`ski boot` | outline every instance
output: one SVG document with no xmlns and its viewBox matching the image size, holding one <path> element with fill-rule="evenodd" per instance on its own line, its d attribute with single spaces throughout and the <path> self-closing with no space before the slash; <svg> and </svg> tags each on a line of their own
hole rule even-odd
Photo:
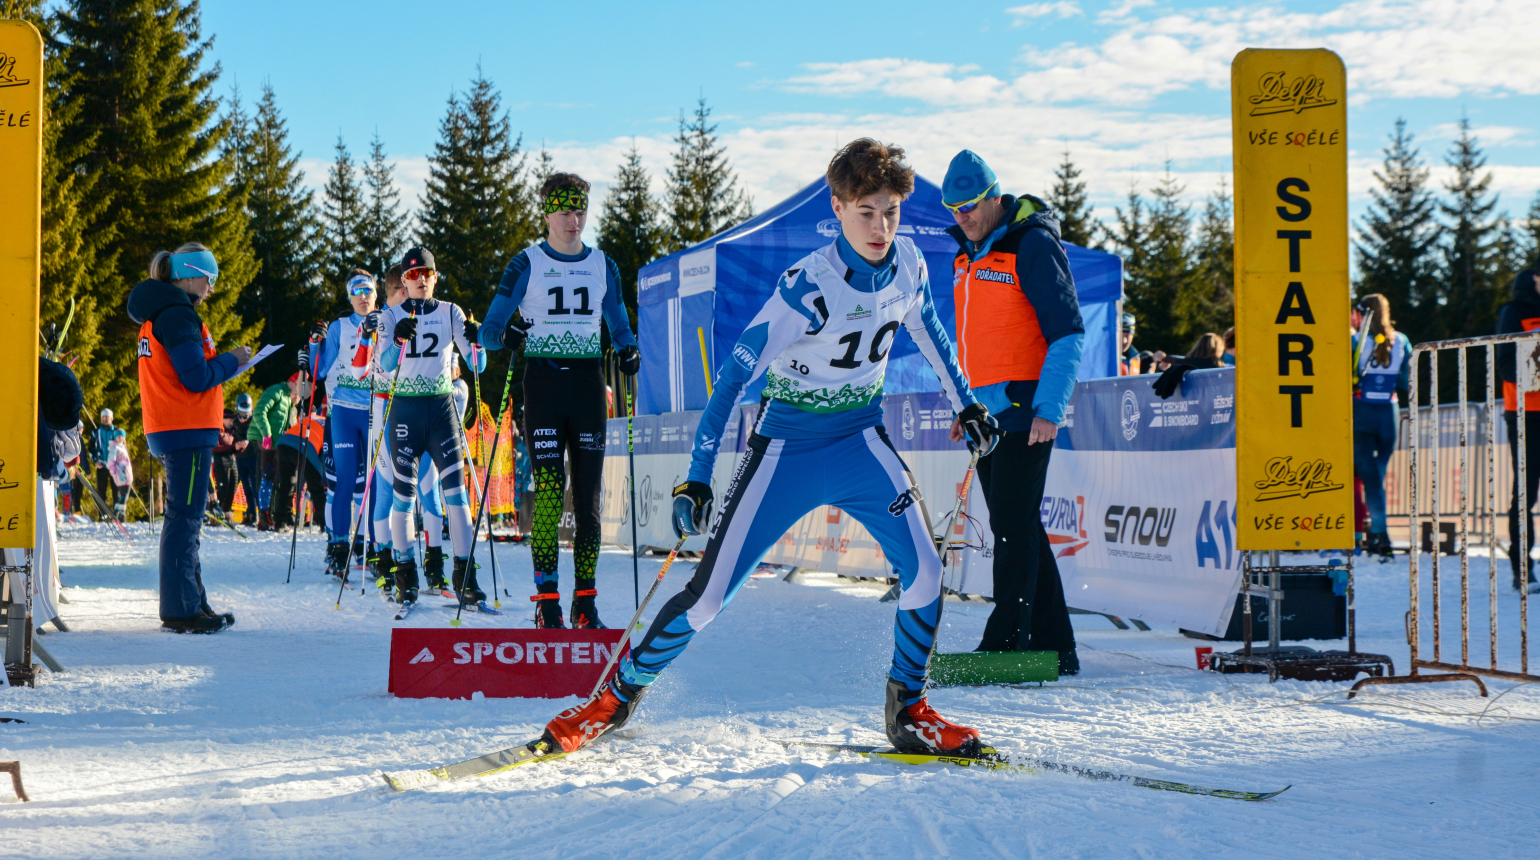
<svg viewBox="0 0 1540 860">
<path fill-rule="evenodd" d="M 929 706 L 927 698 L 923 697 L 912 704 L 904 704 L 911 694 L 901 682 L 889 678 L 886 685 L 885 727 L 888 740 L 899 752 L 922 754 L 943 754 L 961 757 L 977 758 L 983 755 L 984 749 L 976 729 L 952 723 L 941 716 Z"/>
<path fill-rule="evenodd" d="M 257 522 L 257 529 L 261 532 L 268 532 L 275 531 L 276 528 L 272 514 L 268 511 L 264 510 L 259 512 Z"/>
<path fill-rule="evenodd" d="M 548 723 L 542 737 L 550 749 L 560 748 L 569 753 L 577 751 L 598 738 L 621 728 L 630 719 L 648 687 L 629 684 L 619 677 L 605 685 L 599 695 L 575 707 L 562 712 Z"/>
<path fill-rule="evenodd" d="M 1382 532 L 1371 532 L 1366 537 L 1365 545 L 1367 554 L 1382 562 L 1390 562 L 1393 552 L 1388 533 Z"/>
<path fill-rule="evenodd" d="M 429 591 L 441 594 L 449 588 L 444 576 L 444 553 L 442 547 L 427 547 L 423 563 L 423 571 Z"/>
<path fill-rule="evenodd" d="M 607 629 L 599 618 L 595 603 L 597 591 L 594 587 L 575 589 L 571 603 L 569 616 L 570 626 L 574 629 Z"/>
<path fill-rule="evenodd" d="M 398 560 L 395 563 L 396 601 L 403 604 L 416 602 L 418 597 L 419 580 L 418 571 L 415 559 Z"/>
<path fill-rule="evenodd" d="M 475 605 L 485 601 L 486 593 L 478 587 L 476 575 L 477 566 L 468 559 L 456 557 L 453 562 L 453 568 L 452 572 L 454 591 L 462 605 Z"/>
<path fill-rule="evenodd" d="M 326 573 L 337 580 L 343 580 L 347 579 L 349 554 L 347 543 L 342 541 L 328 542 L 326 549 L 327 561 Z"/>
<path fill-rule="evenodd" d="M 561 629 L 565 627 L 559 602 L 559 593 L 557 584 L 553 582 L 548 584 L 539 584 L 537 593 L 529 598 L 538 604 L 535 618 L 535 624 L 536 628 Z"/>
<path fill-rule="evenodd" d="M 350 557 L 350 561 L 364 567 L 368 567 L 368 558 L 365 541 L 361 536 L 353 541 Z"/>
<path fill-rule="evenodd" d="M 395 564 L 388 548 L 381 548 L 377 546 L 368 559 L 368 565 L 374 576 L 376 587 L 389 596 L 393 584 Z"/>
</svg>

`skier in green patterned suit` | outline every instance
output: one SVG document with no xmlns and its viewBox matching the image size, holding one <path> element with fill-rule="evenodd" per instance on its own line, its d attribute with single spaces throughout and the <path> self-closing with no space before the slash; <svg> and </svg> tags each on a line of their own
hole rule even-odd
<svg viewBox="0 0 1540 860">
<path fill-rule="evenodd" d="M 595 607 L 595 576 L 600 539 L 600 505 L 608 400 L 601 365 L 601 319 L 608 328 L 623 373 L 635 375 L 641 358 L 622 298 L 618 268 L 600 250 L 586 246 L 581 239 L 587 216 L 589 183 L 573 173 L 555 173 L 542 185 L 538 197 L 548 229 L 546 239 L 517 254 L 508 265 L 480 330 L 480 344 L 490 350 L 524 345 L 525 435 L 534 467 L 535 501 L 530 540 L 534 573 L 537 628 L 564 627 L 559 598 L 557 537 L 570 464 L 575 527 L 574 544 L 575 587 L 569 608 L 573 628 L 604 628 Z"/>
</svg>

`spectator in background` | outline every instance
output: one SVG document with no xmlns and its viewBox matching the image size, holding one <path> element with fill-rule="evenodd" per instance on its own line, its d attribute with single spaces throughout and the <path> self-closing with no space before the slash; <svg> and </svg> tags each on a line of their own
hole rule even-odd
<svg viewBox="0 0 1540 860">
<path fill-rule="evenodd" d="M 249 444 L 249 429 L 254 413 L 254 403 L 251 395 L 243 392 L 238 395 L 235 402 L 236 427 L 235 438 L 237 477 L 244 492 L 245 504 L 244 522 L 250 523 L 256 520 L 258 484 L 260 477 L 260 447 Z"/>
<path fill-rule="evenodd" d="M 1500 308 L 1497 327 L 1498 335 L 1540 330 L 1540 276 L 1533 270 L 1524 270 L 1517 275 L 1512 287 L 1512 300 Z M 1536 502 L 1536 492 L 1540 487 L 1540 385 L 1534 360 L 1526 360 L 1524 367 L 1526 395 L 1524 404 L 1527 507 L 1532 510 Z M 1539 593 L 1530 557 L 1535 541 L 1533 523 L 1527 531 L 1527 547 L 1520 547 L 1518 485 L 1515 481 L 1509 520 L 1510 554 L 1515 589 Z M 1517 371 L 1514 344 L 1502 344 L 1497 347 L 1498 373 L 1503 385 L 1504 415 L 1516 476 L 1518 456 L 1517 415 Z"/>
<path fill-rule="evenodd" d="M 223 414 L 223 426 L 220 431 L 219 440 L 213 450 L 217 504 L 224 519 L 230 521 L 239 473 L 237 462 L 238 455 L 247 445 L 246 432 L 250 419 L 249 414 L 243 419 L 232 409 L 224 409 Z"/>
<path fill-rule="evenodd" d="M 945 176 L 942 199 L 956 222 L 947 232 L 960 243 L 954 261 L 958 361 L 980 402 L 997 421 L 1001 436 L 993 451 L 979 458 L 977 470 L 995 539 L 993 566 L 994 608 L 986 623 L 978 651 L 1052 650 L 1058 652 L 1060 675 L 1078 674 L 1079 662 L 1060 575 L 1040 514 L 1051 452 L 1075 385 L 1084 341 L 1084 328 L 1072 273 L 1061 241 L 1058 217 L 1044 201 L 1027 195 L 1002 195 L 995 174 L 979 156 L 965 149 L 954 157 Z M 952 424 L 950 439 L 962 442 L 965 411 Z"/>
<path fill-rule="evenodd" d="M 113 478 L 108 466 L 117 444 L 126 444 L 126 434 L 124 430 L 114 425 L 114 414 L 111 409 L 105 408 L 100 412 L 98 428 L 91 435 L 90 455 L 93 461 L 97 494 L 110 509 L 99 511 L 100 519 L 105 520 L 116 514 L 118 520 L 123 518 L 122 510 L 126 505 L 126 489 L 119 489 L 119 484 Z"/>
<path fill-rule="evenodd" d="M 254 507 L 258 510 L 257 527 L 261 532 L 275 529 L 271 508 L 277 458 L 275 444 L 295 419 L 295 403 L 304 398 L 309 390 L 309 382 L 301 380 L 301 376 L 297 371 L 285 382 L 268 386 L 257 401 L 247 435 L 250 446 L 259 452 L 260 467 L 257 473 L 259 484 L 254 494 L 248 494 L 248 510 Z"/>
<path fill-rule="evenodd" d="M 1119 376 L 1138 375 L 1142 372 L 1141 352 L 1133 344 L 1135 334 L 1136 320 L 1133 314 L 1124 312 L 1121 316 L 1119 347 L 1120 345 Z"/>
<path fill-rule="evenodd" d="M 234 624 L 234 615 L 211 610 L 201 579 L 199 548 L 214 446 L 218 440 L 223 400 L 222 386 L 252 354 L 247 346 L 216 356 L 213 338 L 195 309 L 211 294 L 219 271 L 214 255 L 201 244 L 188 243 L 174 253 L 156 252 L 149 266 L 150 277 L 133 288 L 128 299 L 128 315 L 139 325 L 138 380 L 148 447 L 164 466 L 168 488 L 164 523 L 160 537 L 160 614 L 163 627 L 177 632 L 214 633 Z"/>
<path fill-rule="evenodd" d="M 1384 481 L 1389 460 L 1395 448 L 1399 419 L 1397 395 L 1403 400 L 1408 396 L 1411 345 L 1406 336 L 1394 329 L 1388 300 L 1381 294 L 1371 294 L 1362 298 L 1352 311 L 1353 400 L 1354 418 L 1354 472 L 1362 482 L 1365 506 L 1370 523 L 1367 535 L 1361 544 L 1366 553 L 1389 560 L 1391 547 L 1386 524 Z"/>
<path fill-rule="evenodd" d="M 306 493 L 317 515 L 314 521 L 325 524 L 322 514 L 327 496 L 323 456 L 325 439 L 326 413 L 324 396 L 317 396 L 312 403 L 309 416 L 299 416 L 275 442 L 276 465 L 271 517 L 277 530 L 286 531 L 294 527 L 296 515 L 302 525 L 309 524 L 305 521 L 302 497 L 299 511 L 295 511 L 297 480 L 300 476 L 301 448 L 304 452 L 303 479 Z M 297 401 L 303 410 L 304 401 Z M 338 568 L 337 575 L 341 576 L 342 568 Z M 347 563 L 344 555 L 343 566 Z"/>
<path fill-rule="evenodd" d="M 1236 365 L 1235 350 L 1235 330 L 1233 326 L 1226 330 L 1222 337 L 1224 348 L 1224 353 L 1222 359 L 1223 365 L 1232 367 Z"/>
<path fill-rule="evenodd" d="M 1223 339 L 1218 335 L 1211 332 L 1200 336 L 1180 362 L 1191 365 L 1193 369 L 1212 369 L 1222 367 L 1225 350 Z"/>
</svg>

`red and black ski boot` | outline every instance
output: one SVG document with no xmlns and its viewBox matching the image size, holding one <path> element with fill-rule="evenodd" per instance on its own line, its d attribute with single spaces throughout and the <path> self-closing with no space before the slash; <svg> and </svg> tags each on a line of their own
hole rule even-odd
<svg viewBox="0 0 1540 860">
<path fill-rule="evenodd" d="M 578 588 L 574 591 L 569 613 L 570 626 L 574 629 L 607 629 L 599 618 L 595 603 L 597 592 L 596 587 Z"/>
<path fill-rule="evenodd" d="M 542 738 L 550 749 L 560 748 L 569 753 L 579 750 L 598 738 L 622 728 L 635 712 L 640 700 L 648 688 L 629 684 L 618 678 L 604 686 L 599 695 L 571 709 L 564 711 L 548 723 Z"/>
<path fill-rule="evenodd" d="M 974 758 L 982 757 L 984 751 L 979 732 L 975 729 L 953 723 L 942 717 L 928 705 L 928 698 L 922 697 L 911 704 L 905 704 L 912 695 L 903 684 L 890 678 L 886 688 L 885 727 L 888 740 L 899 752 L 921 754 L 936 754 Z"/>
<path fill-rule="evenodd" d="M 538 586 L 539 590 L 536 595 L 532 595 L 530 599 L 536 603 L 535 626 L 539 628 L 556 629 L 563 629 L 565 626 L 559 601 L 559 592 L 556 583 L 547 585 L 543 584 Z"/>
</svg>

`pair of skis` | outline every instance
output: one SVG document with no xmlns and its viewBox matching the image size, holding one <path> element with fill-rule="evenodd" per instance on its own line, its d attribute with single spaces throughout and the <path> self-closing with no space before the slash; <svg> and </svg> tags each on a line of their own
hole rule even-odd
<svg viewBox="0 0 1540 860">
<path fill-rule="evenodd" d="M 789 747 L 805 747 L 823 750 L 831 754 L 845 753 L 915 765 L 945 764 L 965 767 L 1034 773 L 1056 772 L 1098 781 L 1126 782 L 1139 787 L 1156 790 L 1253 802 L 1272 799 L 1290 787 L 1268 792 L 1243 791 L 1211 788 L 1194 784 L 1135 776 L 1036 759 L 1013 760 L 987 746 L 978 758 L 933 754 L 907 753 L 881 746 L 784 740 L 777 742 Z M 399 792 L 427 788 L 442 782 L 495 775 L 526 765 L 556 760 L 568 754 L 558 747 L 552 749 L 542 738 L 458 763 L 427 769 L 382 774 L 391 789 Z"/>
</svg>

